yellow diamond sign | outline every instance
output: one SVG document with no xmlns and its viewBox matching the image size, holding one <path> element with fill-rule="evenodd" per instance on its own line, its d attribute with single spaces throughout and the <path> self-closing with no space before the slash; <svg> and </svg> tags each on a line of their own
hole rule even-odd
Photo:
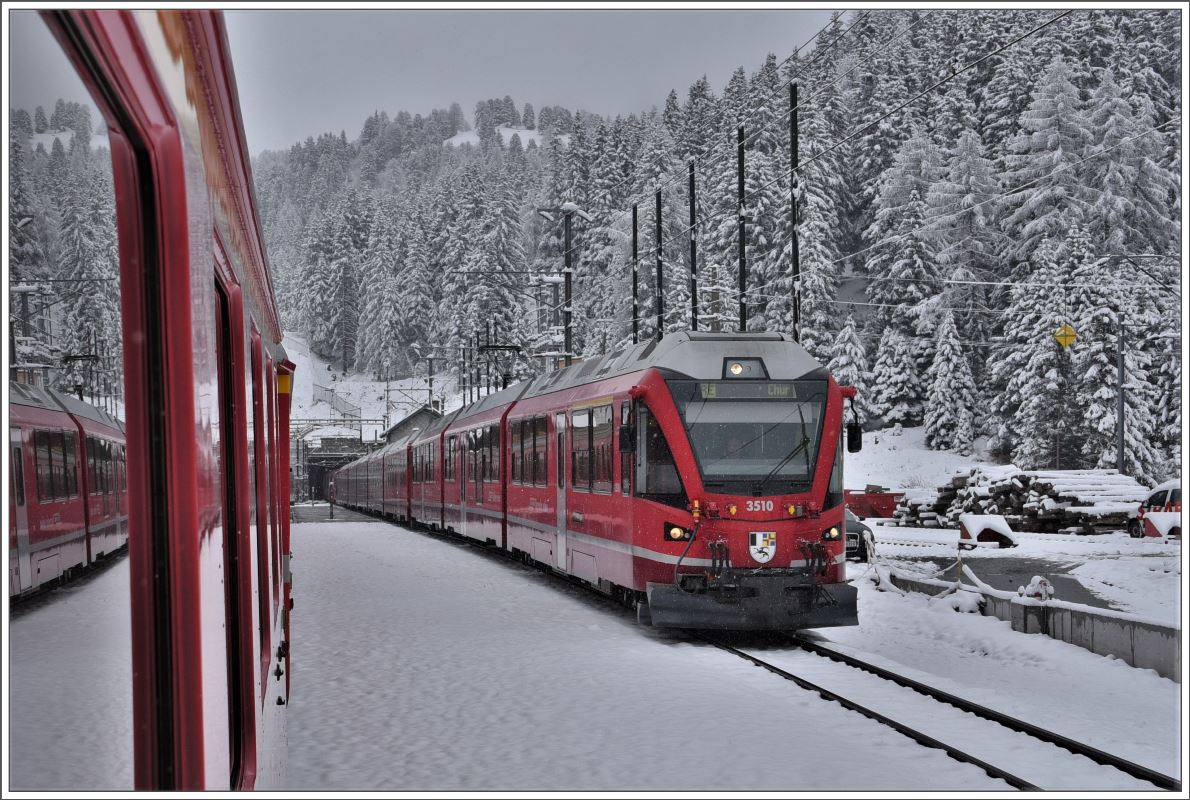
<svg viewBox="0 0 1190 800">
<path fill-rule="evenodd" d="M 1064 348 L 1068 347 L 1077 340 L 1077 335 L 1074 329 L 1068 324 L 1064 324 L 1055 332 L 1054 336 L 1058 343 Z"/>
</svg>

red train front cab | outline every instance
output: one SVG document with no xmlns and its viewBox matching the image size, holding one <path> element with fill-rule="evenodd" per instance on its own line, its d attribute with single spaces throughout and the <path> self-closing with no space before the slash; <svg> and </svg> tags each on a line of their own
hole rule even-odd
<svg viewBox="0 0 1190 800">
<path fill-rule="evenodd" d="M 676 564 L 648 580 L 641 619 L 659 627 L 784 630 L 857 624 L 856 589 L 845 583 L 844 525 L 842 489 L 844 402 L 855 390 L 841 386 L 798 343 L 780 334 L 686 334 L 662 340 L 652 366 L 631 390 L 642 412 L 636 423 L 635 448 L 652 448 L 651 439 L 663 434 L 687 497 L 685 515 L 671 507 L 666 513 L 666 552 L 680 555 Z M 649 530 L 637 531 L 642 543 L 653 540 Z"/>
</svg>

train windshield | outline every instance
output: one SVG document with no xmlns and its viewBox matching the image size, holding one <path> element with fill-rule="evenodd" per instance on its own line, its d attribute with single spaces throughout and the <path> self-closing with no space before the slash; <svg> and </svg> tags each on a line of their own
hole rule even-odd
<svg viewBox="0 0 1190 800">
<path fill-rule="evenodd" d="M 670 381 L 669 385 L 696 457 L 706 490 L 715 492 L 750 495 L 775 495 L 809 491 L 821 433 L 826 394 L 826 381 L 750 382 L 728 381 Z"/>
</svg>

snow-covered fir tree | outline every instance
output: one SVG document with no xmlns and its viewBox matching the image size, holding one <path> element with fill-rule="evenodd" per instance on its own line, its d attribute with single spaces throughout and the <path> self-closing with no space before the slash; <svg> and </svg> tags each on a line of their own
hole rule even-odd
<svg viewBox="0 0 1190 800">
<path fill-rule="evenodd" d="M 874 417 L 879 417 L 884 425 L 898 428 L 920 424 L 922 416 L 921 381 L 917 368 L 912 342 L 894 326 L 888 326 L 882 335 L 877 350 L 877 357 L 869 381 L 871 389 L 871 412 Z"/>
<path fill-rule="evenodd" d="M 870 395 L 869 370 L 865 347 L 859 336 L 853 314 L 848 314 L 845 323 L 836 336 L 831 351 L 828 367 L 836 381 L 841 385 L 854 386 L 857 390 L 856 396 L 850 405 L 861 424 L 867 422 L 871 415 L 872 399 Z"/>
<path fill-rule="evenodd" d="M 937 328 L 933 362 L 926 376 L 928 388 L 925 406 L 926 444 L 933 449 L 951 449 L 963 455 L 970 455 L 974 432 L 974 421 L 977 398 L 968 360 L 964 355 L 952 312 L 946 309 Z"/>
</svg>

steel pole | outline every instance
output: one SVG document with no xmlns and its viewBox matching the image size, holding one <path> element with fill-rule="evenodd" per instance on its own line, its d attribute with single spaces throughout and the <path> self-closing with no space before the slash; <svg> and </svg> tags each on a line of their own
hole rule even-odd
<svg viewBox="0 0 1190 800">
<path fill-rule="evenodd" d="M 662 241 L 662 191 L 658 189 L 655 196 L 655 233 L 656 255 L 656 307 L 657 319 L 655 336 L 659 340 L 664 336 L 663 270 Z"/>
<path fill-rule="evenodd" d="M 635 345 L 639 340 L 639 304 L 638 273 L 639 269 L 638 260 L 638 206 L 633 203 L 632 210 L 632 340 Z"/>
<path fill-rule="evenodd" d="M 573 212 L 565 212 L 564 217 L 565 244 L 564 275 L 564 304 L 563 308 L 564 330 L 565 365 L 570 366 L 572 362 L 572 312 L 571 308 L 572 296 L 572 263 L 571 258 L 572 236 L 572 222 Z"/>
<path fill-rule="evenodd" d="M 691 331 L 698 331 L 697 273 L 697 251 L 696 218 L 695 183 L 695 171 L 694 162 L 692 159 L 689 163 L 688 178 L 689 218 L 690 277 L 691 317 Z"/>
<path fill-rule="evenodd" d="M 1125 474 L 1125 328 L 1122 310 L 1117 309 L 1118 337 L 1117 366 L 1117 429 L 1116 433 L 1117 457 L 1117 468 L 1120 474 Z"/>
<path fill-rule="evenodd" d="M 799 229 L 800 216 L 799 211 L 799 190 L 797 170 L 799 163 L 798 110 L 798 87 L 796 83 L 790 83 L 790 122 L 791 168 L 790 175 L 792 242 L 792 295 L 791 299 L 792 335 L 795 341 L 800 341 L 800 262 Z"/>
<path fill-rule="evenodd" d="M 746 245 L 745 241 L 746 231 L 745 198 L 745 158 L 744 127 L 740 124 L 737 129 L 737 180 L 739 215 L 738 226 L 738 263 L 739 269 L 738 280 L 739 302 L 739 330 L 744 333 L 747 329 L 746 276 L 747 269 L 746 262 Z"/>
</svg>

